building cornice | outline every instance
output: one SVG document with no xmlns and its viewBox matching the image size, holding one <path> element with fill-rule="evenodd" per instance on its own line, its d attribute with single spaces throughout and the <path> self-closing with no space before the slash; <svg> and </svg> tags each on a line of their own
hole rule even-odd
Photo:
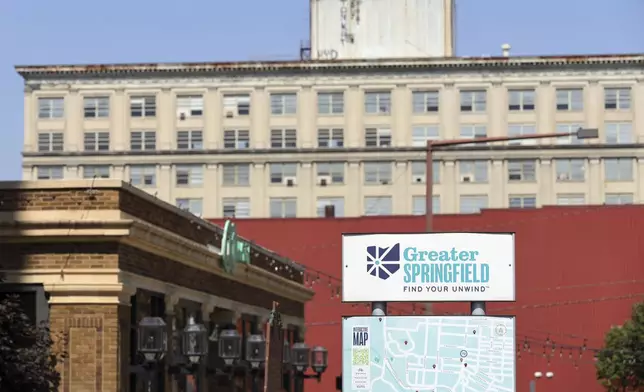
<svg viewBox="0 0 644 392">
<path fill-rule="evenodd" d="M 394 71 L 454 71 L 471 69 L 484 70 L 516 70 L 528 68 L 553 69 L 588 67 L 611 68 L 617 67 L 644 66 L 644 54 L 606 54 L 604 55 L 567 56 L 486 57 L 426 58 L 362 60 L 302 61 L 212 62 L 190 63 L 103 64 L 79 65 L 47 65 L 15 66 L 16 71 L 27 80 L 37 78 L 56 76 L 83 76 L 87 77 L 132 75 L 137 77 L 155 75 L 176 76 L 225 74 L 290 73 L 304 73 Z"/>
<path fill-rule="evenodd" d="M 47 211 L 24 211 L 11 221 L 8 216 L 0 215 L 0 236 L 6 242 L 18 242 L 23 243 L 32 241 L 36 238 L 45 238 L 50 241 L 101 241 L 114 240 L 162 257 L 168 258 L 211 274 L 246 285 L 264 290 L 303 303 L 313 298 L 314 292 L 303 285 L 287 279 L 251 264 L 237 264 L 232 273 L 225 272 L 221 265 L 221 255 L 219 250 L 213 250 L 203 245 L 118 211 L 101 211 L 102 216 L 126 215 L 114 220 L 80 219 L 63 219 L 54 212 L 50 218 Z"/>
<path fill-rule="evenodd" d="M 42 154 L 34 153 L 24 154 L 23 167 L 34 165 L 59 165 L 64 161 L 67 166 L 80 166 L 88 164 L 127 165 L 131 163 L 171 165 L 182 164 L 197 164 L 262 163 L 282 162 L 303 163 L 328 162 L 359 162 L 397 160 L 425 160 L 426 151 L 425 147 L 393 147 L 388 148 L 302 149 L 286 149 L 280 150 L 260 149 L 238 150 L 209 150 L 185 152 L 171 151 L 148 152 L 147 154 L 133 154 L 129 152 L 119 152 L 102 154 L 78 153 Z M 449 148 L 434 151 L 435 160 L 482 159 L 496 159 L 537 158 L 546 155 L 554 157 L 616 157 L 634 157 L 644 155 L 644 144 L 635 143 L 615 145 L 606 144 L 501 146 L 497 145 Z"/>
</svg>

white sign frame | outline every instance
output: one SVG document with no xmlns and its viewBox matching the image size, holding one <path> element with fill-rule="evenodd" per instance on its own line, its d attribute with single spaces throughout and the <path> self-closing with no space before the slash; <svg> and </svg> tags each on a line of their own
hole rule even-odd
<svg viewBox="0 0 644 392">
<path fill-rule="evenodd" d="M 342 302 L 511 302 L 516 300 L 515 283 L 515 233 L 394 233 L 342 234 Z M 435 282 L 442 277 L 460 276 L 461 282 L 452 283 Z M 390 251 L 395 251 L 398 243 L 398 253 L 388 256 Z M 441 267 L 441 263 L 448 263 L 452 265 Z M 450 261 L 444 262 L 443 256 L 448 257 Z"/>
</svg>

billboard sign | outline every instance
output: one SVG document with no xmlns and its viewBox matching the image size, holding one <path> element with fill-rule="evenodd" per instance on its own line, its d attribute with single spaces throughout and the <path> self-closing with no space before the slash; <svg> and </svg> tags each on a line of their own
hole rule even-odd
<svg viewBox="0 0 644 392">
<path fill-rule="evenodd" d="M 458 391 L 465 390 L 475 392 L 498 391 L 516 391 L 516 334 L 514 317 L 473 316 L 360 316 L 343 318 L 342 329 L 343 342 L 342 373 L 342 391 Z"/>
<path fill-rule="evenodd" d="M 342 241 L 343 274 L 342 279 L 342 300 L 346 302 L 424 302 L 459 301 L 515 301 L 515 289 L 514 233 L 401 233 L 397 234 L 343 234 Z"/>
</svg>

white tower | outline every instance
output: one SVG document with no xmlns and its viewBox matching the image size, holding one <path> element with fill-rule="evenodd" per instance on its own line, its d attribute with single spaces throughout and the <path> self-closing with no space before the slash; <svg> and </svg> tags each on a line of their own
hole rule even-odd
<svg viewBox="0 0 644 392">
<path fill-rule="evenodd" d="M 343 59 L 412 58 L 435 57 L 454 57 L 455 0 L 310 0 L 311 8 L 311 58 L 320 60 Z"/>
</svg>

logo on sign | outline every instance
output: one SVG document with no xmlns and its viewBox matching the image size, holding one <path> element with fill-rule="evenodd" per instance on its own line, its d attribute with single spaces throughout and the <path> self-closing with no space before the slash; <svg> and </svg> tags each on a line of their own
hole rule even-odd
<svg viewBox="0 0 644 392">
<path fill-rule="evenodd" d="M 385 281 L 400 269 L 400 244 L 398 243 L 388 247 L 369 246 L 366 248 L 367 258 L 367 270 L 369 274 Z"/>
</svg>

